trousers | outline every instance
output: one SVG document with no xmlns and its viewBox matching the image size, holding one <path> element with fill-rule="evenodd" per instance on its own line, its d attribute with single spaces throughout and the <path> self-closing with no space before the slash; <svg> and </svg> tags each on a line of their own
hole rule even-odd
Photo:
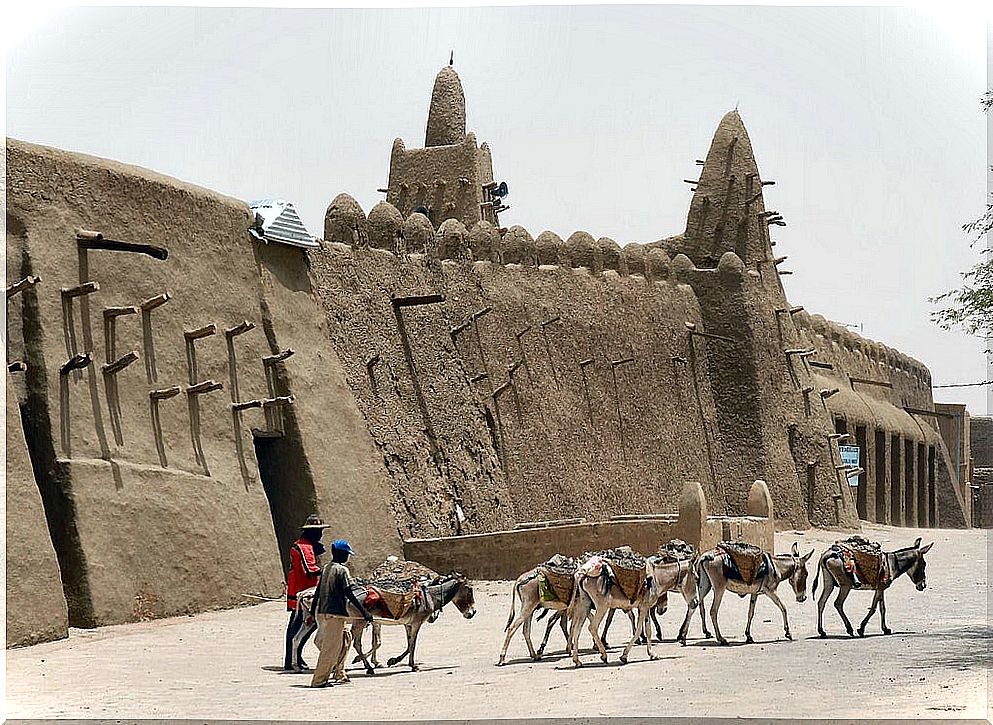
<svg viewBox="0 0 993 725">
<path fill-rule="evenodd" d="M 320 655 L 312 677 L 311 687 L 320 687 L 326 685 L 333 671 L 335 681 L 348 681 L 344 668 L 345 660 L 352 643 L 351 632 L 344 629 L 348 621 L 346 617 L 318 613 L 316 617 L 319 629 L 316 642 L 320 650 Z"/>
</svg>

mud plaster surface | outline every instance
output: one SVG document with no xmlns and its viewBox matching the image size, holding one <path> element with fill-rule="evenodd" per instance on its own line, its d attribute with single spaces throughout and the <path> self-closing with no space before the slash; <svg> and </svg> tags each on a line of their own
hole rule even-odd
<svg viewBox="0 0 993 725">
<path fill-rule="evenodd" d="M 328 719 L 636 715 L 823 717 L 989 717 L 988 538 L 982 531 L 896 529 L 865 524 L 865 532 L 893 549 L 920 535 L 937 542 L 928 560 L 928 589 L 920 594 L 903 578 L 888 592 L 888 620 L 895 634 L 883 637 L 874 621 L 865 640 L 847 638 L 835 613 L 826 611 L 829 639 L 815 639 L 815 604 L 784 597 L 796 640 L 783 641 L 776 608 L 764 598 L 757 604 L 753 646 L 740 646 L 748 601 L 727 597 L 720 618 L 732 646 L 723 649 L 702 638 L 695 618 L 687 648 L 668 641 L 656 647 L 660 661 L 648 662 L 643 647 L 634 649 L 628 666 L 618 667 L 619 648 L 612 649 L 607 667 L 585 651 L 586 667 L 575 672 L 561 654 L 561 635 L 554 634 L 546 661 L 530 662 L 521 638 L 512 642 L 506 668 L 495 667 L 508 606 L 509 582 L 476 585 L 477 617 L 465 621 L 453 610 L 423 630 L 418 648 L 419 674 L 400 668 L 369 677 L 353 668 L 351 685 L 316 691 L 305 688 L 309 675 L 285 675 L 274 670 L 280 662 L 285 613 L 280 603 L 89 631 L 72 630 L 70 639 L 7 652 L 7 715 L 11 717 L 191 717 Z M 803 550 L 822 549 L 837 536 L 831 531 L 777 533 L 777 548 L 785 549 L 796 539 Z M 869 594 L 853 592 L 847 606 L 852 619 L 865 612 Z M 663 633 L 670 640 L 677 624 L 679 604 L 662 617 Z M 384 630 L 384 652 L 396 655 L 403 635 Z M 614 643 L 622 643 L 625 629 L 618 620 L 612 631 Z M 314 664 L 317 652 L 308 644 L 307 660 Z"/>
</svg>

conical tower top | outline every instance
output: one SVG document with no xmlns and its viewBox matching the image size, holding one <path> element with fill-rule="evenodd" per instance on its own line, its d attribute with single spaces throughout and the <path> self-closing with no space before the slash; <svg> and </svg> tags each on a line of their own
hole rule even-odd
<svg viewBox="0 0 993 725">
<path fill-rule="evenodd" d="M 426 130 L 425 147 L 460 144 L 466 139 L 466 113 L 464 93 L 460 79 L 452 66 L 448 64 L 437 74 L 433 89 Z"/>
<path fill-rule="evenodd" d="M 724 115 L 715 132 L 710 149 L 703 164 L 689 212 L 682 250 L 697 263 L 706 266 L 715 264 L 725 252 L 733 251 L 749 266 L 770 256 L 770 245 L 762 189 L 763 183 L 760 177 L 748 135 L 738 111 L 733 110 Z"/>
</svg>

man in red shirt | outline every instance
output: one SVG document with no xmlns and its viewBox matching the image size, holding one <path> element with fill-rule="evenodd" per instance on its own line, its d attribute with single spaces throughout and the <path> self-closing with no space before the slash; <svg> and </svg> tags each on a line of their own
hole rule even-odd
<svg viewBox="0 0 993 725">
<path fill-rule="evenodd" d="M 293 639 L 301 628 L 305 625 L 305 613 L 297 613 L 297 595 L 302 591 L 316 586 L 319 580 L 321 571 L 319 557 L 325 550 L 320 541 L 324 529 L 328 527 L 318 515 L 311 514 L 302 527 L 300 536 L 292 546 L 290 552 L 290 567 L 287 577 L 287 608 L 290 614 L 285 643 L 284 670 L 292 670 Z M 297 650 L 298 669 L 309 669 L 301 656 L 303 648 L 313 632 L 313 628 L 301 641 Z"/>
</svg>

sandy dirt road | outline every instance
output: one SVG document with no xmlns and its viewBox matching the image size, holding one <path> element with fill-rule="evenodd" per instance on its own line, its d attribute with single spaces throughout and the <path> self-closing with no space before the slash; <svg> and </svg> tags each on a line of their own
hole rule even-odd
<svg viewBox="0 0 993 725">
<path fill-rule="evenodd" d="M 684 610 L 675 599 L 662 621 L 666 642 L 657 646 L 658 661 L 648 661 L 644 646 L 634 649 L 629 665 L 619 666 L 620 647 L 628 630 L 622 618 L 615 619 L 608 665 L 586 650 L 583 669 L 574 670 L 562 650 L 561 634 L 554 633 L 546 660 L 531 662 L 522 639 L 513 641 L 505 668 L 495 667 L 509 606 L 510 582 L 484 582 L 475 586 L 478 616 L 466 621 L 453 609 L 423 629 L 417 655 L 423 669 L 415 674 L 400 666 L 368 676 L 359 668 L 350 670 L 351 684 L 316 690 L 308 689 L 309 675 L 279 673 L 286 612 L 278 603 L 152 622 L 71 632 L 70 639 L 7 652 L 7 717 L 162 718 L 405 719 L 584 716 L 922 717 L 987 718 L 990 712 L 991 627 L 988 621 L 988 535 L 982 531 L 892 529 L 865 525 L 865 534 L 893 548 L 911 543 L 918 534 L 937 543 L 928 558 L 928 590 L 918 593 L 904 577 L 891 588 L 887 601 L 892 636 L 883 636 L 875 619 L 865 639 L 848 639 L 834 609 L 825 612 L 829 639 L 816 638 L 815 601 L 798 604 L 784 583 L 780 593 L 788 608 L 795 641 L 783 641 L 779 611 L 764 597 L 757 602 L 754 645 L 741 645 L 748 600 L 726 596 L 721 614 L 722 628 L 733 644 L 725 648 L 703 639 L 696 616 L 686 648 L 671 642 Z M 830 531 L 778 532 L 777 549 L 784 552 L 795 539 L 804 553 L 814 546 L 819 554 L 836 535 Z M 857 622 L 869 606 L 870 593 L 853 593 L 848 600 L 848 615 Z M 402 650 L 402 629 L 384 628 L 384 652 L 395 654 Z M 316 662 L 316 650 L 309 644 L 308 661 Z"/>
</svg>

